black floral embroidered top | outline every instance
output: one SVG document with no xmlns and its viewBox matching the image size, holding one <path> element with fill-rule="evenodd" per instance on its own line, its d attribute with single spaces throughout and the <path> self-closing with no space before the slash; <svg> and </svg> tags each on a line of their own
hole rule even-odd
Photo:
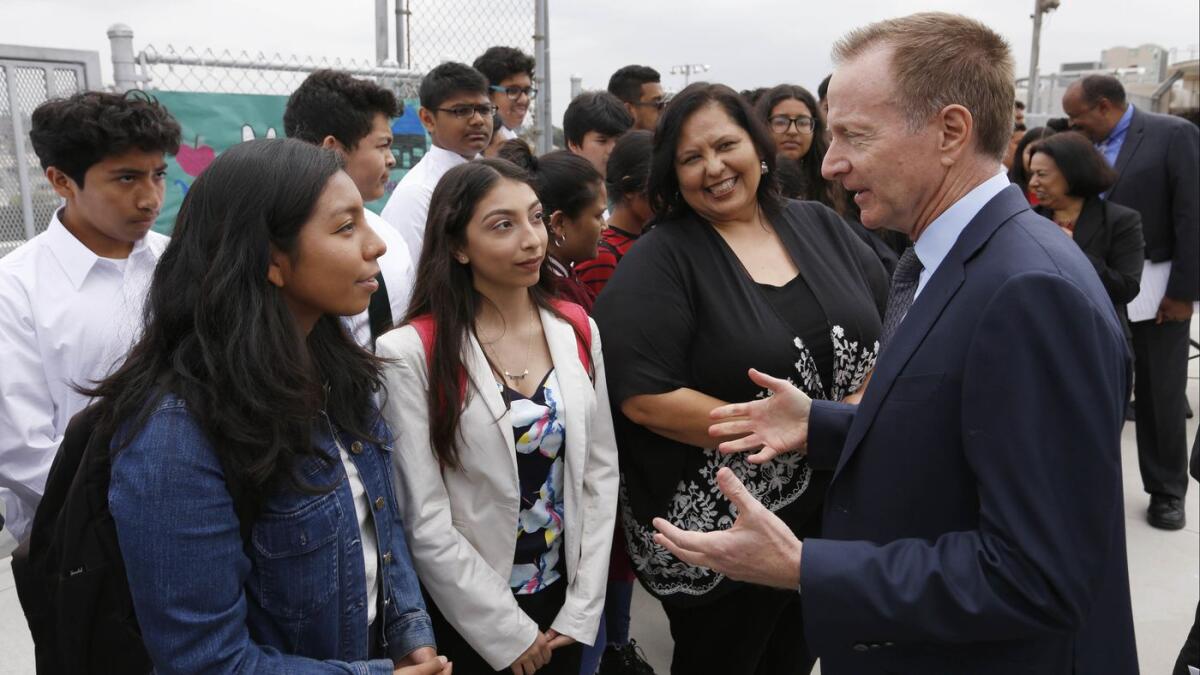
<svg viewBox="0 0 1200 675">
<path fill-rule="evenodd" d="M 782 213 L 770 220 L 800 275 L 780 288 L 756 284 L 718 232 L 697 218 L 662 223 L 643 236 L 625 257 L 598 300 L 593 314 L 601 332 L 621 465 L 620 511 L 630 555 L 639 578 L 659 598 L 679 605 L 703 604 L 737 585 L 720 574 L 686 565 L 652 542 L 651 519 L 660 515 L 689 530 L 711 530 L 731 527 L 735 516 L 714 483 L 717 469 L 729 465 L 763 504 L 781 516 L 800 537 L 818 533 L 821 503 L 831 474 L 812 471 L 803 457 L 789 453 L 763 465 L 751 465 L 740 455 L 727 456 L 667 439 L 629 421 L 620 412 L 620 403 L 630 397 L 690 388 L 726 401 L 744 401 L 767 395 L 745 375 L 750 367 L 790 380 L 814 399 L 839 400 L 857 390 L 873 367 L 887 289 L 886 275 L 877 257 L 835 212 L 816 202 L 787 201 Z"/>
</svg>

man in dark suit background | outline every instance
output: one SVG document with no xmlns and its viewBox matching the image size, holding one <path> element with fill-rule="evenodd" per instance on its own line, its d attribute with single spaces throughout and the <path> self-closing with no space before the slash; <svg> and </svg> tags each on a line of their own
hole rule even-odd
<svg viewBox="0 0 1200 675">
<path fill-rule="evenodd" d="M 1111 202 L 1135 209 L 1141 214 L 1147 267 L 1143 272 L 1143 292 L 1152 292 L 1152 266 L 1170 265 L 1164 296 L 1149 299 L 1159 305 L 1154 317 L 1130 316 L 1135 360 L 1134 401 L 1139 462 L 1144 488 L 1150 495 L 1147 522 L 1160 529 L 1177 530 L 1185 526 L 1184 503 L 1188 480 L 1185 422 L 1188 333 L 1194 303 L 1200 296 L 1200 129 L 1181 118 L 1142 111 L 1127 102 L 1122 83 L 1110 75 L 1090 75 L 1069 86 L 1061 102 L 1072 126 L 1090 138 L 1118 173 L 1118 179 L 1106 196 Z"/>
<path fill-rule="evenodd" d="M 864 225 L 904 231 L 915 243 L 898 264 L 885 317 L 880 357 L 860 406 L 811 400 L 789 383 L 751 370 L 751 378 L 773 393 L 767 399 L 717 408 L 712 435 L 735 438 L 720 445 L 723 452 L 748 451 L 750 464 L 761 464 L 784 451 L 806 452 L 813 469 L 836 470 L 827 495 L 822 537 L 799 542 L 776 517 L 751 498 L 732 470 L 720 469 L 717 482 L 738 508 L 738 519 L 728 531 L 688 533 L 659 518 L 656 541 L 681 559 L 748 581 L 800 591 L 806 636 L 826 675 L 890 673 L 1137 673 L 1122 510 L 1120 432 L 1131 379 L 1130 359 L 1118 318 L 1092 266 L 1071 239 L 1030 209 L 1021 192 L 1005 180 L 1000 163 L 1011 131 L 1013 62 L 1006 42 L 981 23 L 956 15 L 927 13 L 881 22 L 853 31 L 835 46 L 836 69 L 829 90 L 832 141 L 822 170 L 856 194 Z"/>
</svg>

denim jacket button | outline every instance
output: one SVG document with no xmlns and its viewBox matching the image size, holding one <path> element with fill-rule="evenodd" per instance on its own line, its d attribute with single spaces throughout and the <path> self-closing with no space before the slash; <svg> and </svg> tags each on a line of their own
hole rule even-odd
<svg viewBox="0 0 1200 675">
<path fill-rule="evenodd" d="M 361 454 L 363 450 L 362 442 L 358 441 L 354 441 L 350 447 L 350 451 L 354 454 Z"/>
<path fill-rule="evenodd" d="M 377 497 L 374 503 L 375 510 L 382 510 L 385 504 L 385 499 L 381 496 Z"/>
<path fill-rule="evenodd" d="M 392 552 L 388 550 L 382 557 L 383 562 L 386 564 L 391 564 L 394 558 Z"/>
</svg>

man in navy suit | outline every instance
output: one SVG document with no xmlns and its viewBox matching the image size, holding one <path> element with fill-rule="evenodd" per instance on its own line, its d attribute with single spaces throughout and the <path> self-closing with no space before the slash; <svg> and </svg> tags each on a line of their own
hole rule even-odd
<svg viewBox="0 0 1200 675">
<path fill-rule="evenodd" d="M 1151 497 L 1146 519 L 1153 527 L 1177 531 L 1185 526 L 1184 500 L 1188 484 L 1185 416 L 1189 328 L 1195 302 L 1200 294 L 1200 129 L 1182 118 L 1145 112 L 1128 103 L 1122 83 L 1111 75 L 1090 75 L 1070 85 L 1061 100 L 1072 126 L 1090 138 L 1119 175 L 1106 197 L 1110 201 L 1139 211 L 1146 244 L 1141 295 L 1133 302 L 1150 306 L 1148 313 L 1130 316 L 1135 365 L 1135 406 L 1138 455 L 1144 488 Z M 1166 283 L 1147 283 L 1155 276 L 1166 276 Z"/>
<path fill-rule="evenodd" d="M 1001 161 L 1011 130 L 1013 62 L 1005 41 L 977 21 L 949 14 L 925 13 L 874 24 L 850 33 L 835 46 L 836 69 L 829 91 L 832 141 L 822 171 L 855 193 L 864 224 L 906 232 L 915 244 L 897 264 L 875 371 L 860 405 L 812 401 L 789 383 L 751 370 L 751 377 L 774 395 L 755 402 L 725 406 L 712 412 L 723 452 L 748 451 L 755 465 L 788 451 L 806 452 L 812 468 L 835 470 L 826 501 L 822 537 L 799 542 L 777 518 L 752 499 L 732 471 L 723 468 L 717 480 L 740 514 L 730 530 L 690 533 L 658 519 L 656 541 L 681 559 L 740 579 L 801 592 L 806 635 L 826 675 L 889 673 L 1137 673 L 1122 508 L 1120 432 L 1131 379 L 1131 361 L 1115 311 L 1087 258 L 1056 226 L 1031 212 L 1022 194 L 1003 177 Z"/>
</svg>

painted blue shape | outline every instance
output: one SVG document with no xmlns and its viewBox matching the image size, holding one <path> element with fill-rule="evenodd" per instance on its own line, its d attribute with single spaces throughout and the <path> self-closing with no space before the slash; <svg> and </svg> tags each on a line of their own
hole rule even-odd
<svg viewBox="0 0 1200 675">
<path fill-rule="evenodd" d="M 395 119 L 392 124 L 392 129 L 393 135 L 425 135 L 425 130 L 419 119 L 417 109 L 411 105 L 405 104 L 403 115 Z"/>
<path fill-rule="evenodd" d="M 190 186 L 183 181 L 179 179 L 175 179 L 174 183 L 180 188 L 183 195 L 186 196 Z"/>
</svg>

